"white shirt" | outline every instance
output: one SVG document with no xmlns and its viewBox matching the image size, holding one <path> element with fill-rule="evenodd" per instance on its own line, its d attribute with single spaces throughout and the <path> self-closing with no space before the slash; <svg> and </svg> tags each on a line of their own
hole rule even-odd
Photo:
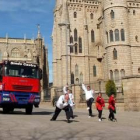
<svg viewBox="0 0 140 140">
<path fill-rule="evenodd" d="M 71 107 L 74 106 L 73 100 L 74 102 L 74 97 L 72 93 L 69 93 L 69 103 Z"/>
<path fill-rule="evenodd" d="M 62 109 L 68 105 L 68 103 L 63 101 L 65 101 L 65 95 L 61 95 L 58 100 L 56 104 L 56 106 L 60 109 Z"/>
<path fill-rule="evenodd" d="M 84 90 L 85 94 L 86 100 L 90 100 L 88 99 L 93 98 L 94 100 L 94 91 L 93 90 L 89 90 L 89 92 L 83 83 L 82 85 L 82 89 Z"/>
<path fill-rule="evenodd" d="M 66 88 L 67 89 L 66 85 L 65 87 L 64 85 L 63 90 L 64 94 L 68 93 L 67 92 Z"/>
</svg>

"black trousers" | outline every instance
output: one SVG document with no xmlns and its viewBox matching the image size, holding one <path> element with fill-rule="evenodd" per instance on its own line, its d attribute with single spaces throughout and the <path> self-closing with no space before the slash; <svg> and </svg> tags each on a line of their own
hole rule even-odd
<svg viewBox="0 0 140 140">
<path fill-rule="evenodd" d="M 98 110 L 98 118 L 101 119 L 102 117 L 102 110 Z"/>
<path fill-rule="evenodd" d="M 109 115 L 109 119 L 113 120 L 114 118 L 114 111 L 111 109 L 109 109 L 109 113 L 110 111 Z"/>
<path fill-rule="evenodd" d="M 91 98 L 87 101 L 87 107 L 89 107 L 89 116 L 92 116 L 92 104 L 94 100 L 95 99 Z"/>
<path fill-rule="evenodd" d="M 74 118 L 73 114 L 73 110 L 71 106 L 69 106 L 70 116 L 72 118 Z"/>
<path fill-rule="evenodd" d="M 62 109 L 63 110 L 65 111 L 67 120 L 69 120 L 71 116 L 70 108 L 69 104 L 68 106 L 64 107 L 66 108 L 60 109 L 57 107 L 56 106 L 55 112 L 52 118 L 52 120 L 56 120 Z"/>
</svg>

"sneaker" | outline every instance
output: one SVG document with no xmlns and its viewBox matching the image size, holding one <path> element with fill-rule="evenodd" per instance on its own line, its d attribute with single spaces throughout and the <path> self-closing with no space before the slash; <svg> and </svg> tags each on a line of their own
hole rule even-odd
<svg viewBox="0 0 140 140">
<path fill-rule="evenodd" d="M 67 120 L 67 123 L 70 123 L 70 120 Z"/>
<path fill-rule="evenodd" d="M 50 121 L 55 121 L 57 120 L 50 119 Z"/>
<path fill-rule="evenodd" d="M 87 111 L 88 110 L 91 108 L 87 107 Z"/>
<path fill-rule="evenodd" d="M 88 116 L 88 118 L 91 118 L 91 116 Z"/>
<path fill-rule="evenodd" d="M 99 123 L 100 122 L 103 120 L 99 119 Z"/>
</svg>

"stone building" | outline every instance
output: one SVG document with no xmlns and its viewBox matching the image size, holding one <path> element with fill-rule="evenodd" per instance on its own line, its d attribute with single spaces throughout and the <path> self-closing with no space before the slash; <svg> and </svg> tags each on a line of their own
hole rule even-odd
<svg viewBox="0 0 140 140">
<path fill-rule="evenodd" d="M 43 101 L 45 96 L 46 96 L 49 83 L 49 75 L 48 58 L 48 50 L 45 45 L 40 33 L 40 29 L 39 28 L 37 38 L 35 39 L 27 39 L 26 37 L 22 38 L 11 38 L 7 36 L 5 37 L 0 37 L 0 60 L 1 62 L 4 60 L 24 61 L 30 63 L 34 63 L 38 64 L 41 69 L 42 69 L 43 77 L 41 81 L 41 98 Z"/>
<path fill-rule="evenodd" d="M 91 83 L 107 81 L 109 79 L 113 79 L 118 87 L 121 86 L 121 81 L 122 77 L 126 76 L 135 75 L 140 75 L 140 31 L 139 24 L 140 26 L 140 0 L 56 0 L 56 6 L 54 10 L 54 23 L 52 36 L 53 42 L 53 83 L 54 87 L 60 87 L 68 83 L 68 84 Z"/>
</svg>

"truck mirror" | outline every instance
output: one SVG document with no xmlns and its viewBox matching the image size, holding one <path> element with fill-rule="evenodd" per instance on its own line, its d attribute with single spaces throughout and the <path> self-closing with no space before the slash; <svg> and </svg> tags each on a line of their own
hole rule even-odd
<svg viewBox="0 0 140 140">
<path fill-rule="evenodd" d="M 43 70 L 39 69 L 39 78 L 41 81 L 42 77 L 42 71 Z"/>
</svg>

